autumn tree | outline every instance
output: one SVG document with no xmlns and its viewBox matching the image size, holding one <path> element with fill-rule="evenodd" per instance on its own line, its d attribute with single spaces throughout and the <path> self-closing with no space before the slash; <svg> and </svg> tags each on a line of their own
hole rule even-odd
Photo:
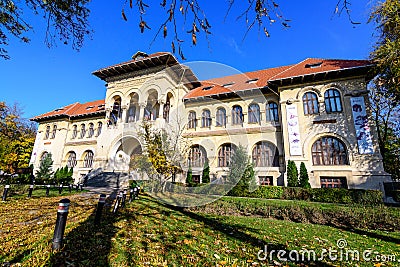
<svg viewBox="0 0 400 267">
<path fill-rule="evenodd" d="M 182 137 L 183 128 L 177 127 L 177 129 L 172 130 L 167 133 L 164 129 L 154 129 L 150 123 L 146 121 L 143 121 L 139 135 L 144 145 L 143 157 L 138 157 L 139 166 L 148 166 L 146 172 L 150 178 L 157 181 L 159 186 L 164 190 L 167 182 L 177 173 L 182 172 L 181 162 L 185 161 L 185 148 L 190 147 L 186 145 L 186 139 Z"/>
<path fill-rule="evenodd" d="M 383 164 L 386 171 L 391 174 L 394 180 L 400 180 L 400 112 L 399 99 L 393 91 L 386 88 L 381 81 L 381 77 L 378 76 L 371 84 L 369 90 L 370 103 L 369 103 L 375 125 L 377 129 L 377 134 L 380 152 L 383 158 Z"/>
<path fill-rule="evenodd" d="M 0 169 L 8 173 L 14 173 L 17 168 L 25 168 L 29 167 L 29 163 L 35 139 L 35 130 L 33 124 L 22 118 L 22 112 L 16 103 L 15 105 L 9 106 L 4 102 L 0 102 Z"/>
<path fill-rule="evenodd" d="M 376 31 L 378 36 L 378 40 L 371 55 L 373 61 L 377 64 L 375 72 L 379 77 L 379 86 L 384 88 L 390 92 L 394 93 L 397 99 L 400 99 L 400 58 L 399 54 L 400 48 L 400 1 L 396 0 L 385 0 L 387 1 L 379 2 L 372 12 L 369 20 L 376 24 Z"/>
</svg>

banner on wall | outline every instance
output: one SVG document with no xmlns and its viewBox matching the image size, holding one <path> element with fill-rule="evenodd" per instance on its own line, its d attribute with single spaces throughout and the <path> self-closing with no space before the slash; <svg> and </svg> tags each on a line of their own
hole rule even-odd
<svg viewBox="0 0 400 267">
<path fill-rule="evenodd" d="M 287 121 L 288 127 L 288 131 L 289 147 L 290 155 L 302 155 L 302 151 L 301 146 L 300 137 L 299 122 L 298 117 L 297 106 L 295 105 L 286 105 Z"/>
<path fill-rule="evenodd" d="M 372 139 L 365 106 L 364 97 L 351 97 L 351 104 L 354 124 L 357 138 L 358 148 L 360 154 L 370 154 L 374 153 Z"/>
</svg>

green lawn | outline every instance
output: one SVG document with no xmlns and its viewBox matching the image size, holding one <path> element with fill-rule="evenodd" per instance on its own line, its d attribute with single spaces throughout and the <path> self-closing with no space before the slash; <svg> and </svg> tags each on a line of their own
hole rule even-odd
<svg viewBox="0 0 400 267">
<path fill-rule="evenodd" d="M 269 252 L 273 249 L 286 251 L 306 249 L 315 251 L 319 256 L 323 249 L 337 249 L 337 240 L 345 239 L 347 244 L 343 251 L 349 249 L 362 251 L 371 249 L 383 255 L 394 255 L 400 260 L 400 232 L 391 232 L 357 229 L 352 231 L 326 226 L 247 216 L 224 216 L 197 212 L 165 206 L 148 197 L 143 197 L 121 209 L 115 215 L 110 212 L 110 206 L 104 210 L 102 224 L 97 227 L 93 225 L 94 212 L 97 196 L 90 197 L 75 195 L 70 197 L 72 205 L 68 217 L 64 248 L 60 251 L 53 253 L 50 248 L 55 219 L 57 203 L 61 197 L 37 198 L 29 200 L 21 199 L 0 203 L 0 264 L 4 262 L 20 263 L 24 266 L 264 266 L 269 262 L 258 260 L 257 253 L 267 245 Z M 306 263 L 309 266 L 373 266 L 378 262 L 332 262 L 327 255 L 324 260 Z M 274 253 L 274 258 L 268 264 L 285 266 L 285 262 L 279 260 Z M 381 266 L 398 266 L 399 262 L 393 263 L 386 262 Z M 294 267 L 301 263 L 292 264 Z"/>
</svg>

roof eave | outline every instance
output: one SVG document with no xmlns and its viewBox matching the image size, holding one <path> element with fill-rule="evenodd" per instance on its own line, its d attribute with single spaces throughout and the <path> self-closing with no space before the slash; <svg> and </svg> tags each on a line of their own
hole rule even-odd
<svg viewBox="0 0 400 267">
<path fill-rule="evenodd" d="M 281 86 L 285 86 L 310 82 L 325 80 L 332 78 L 364 76 L 369 80 L 371 75 L 368 75 L 370 71 L 375 65 L 370 63 L 369 65 L 359 66 L 349 68 L 319 72 L 314 73 L 295 76 L 279 79 L 272 80 L 268 81 L 268 86 L 272 87 Z"/>
<path fill-rule="evenodd" d="M 137 61 L 129 61 L 121 64 L 115 65 L 108 67 L 92 72 L 92 74 L 103 80 L 107 79 L 106 78 L 131 72 L 149 68 L 158 66 L 163 65 L 173 65 L 178 63 L 177 59 L 171 54 L 168 53 L 154 56 L 153 56 Z"/>
</svg>

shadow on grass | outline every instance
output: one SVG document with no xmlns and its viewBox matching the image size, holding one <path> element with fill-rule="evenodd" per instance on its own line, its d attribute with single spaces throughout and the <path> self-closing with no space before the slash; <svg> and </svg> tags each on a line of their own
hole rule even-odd
<svg viewBox="0 0 400 267">
<path fill-rule="evenodd" d="M 112 239 L 118 230 L 114 227 L 114 223 L 119 217 L 111 211 L 113 205 L 109 205 L 105 205 L 102 214 L 100 225 L 95 225 L 94 221 L 96 210 L 83 222 L 71 231 L 64 237 L 63 246 L 61 250 L 55 252 L 48 261 L 47 265 L 52 266 L 102 266 L 106 267 L 110 265 L 108 258 L 112 245 Z M 112 196 L 106 201 L 108 203 L 112 202 Z"/>
<path fill-rule="evenodd" d="M 285 244 L 266 244 L 264 240 L 255 237 L 245 232 L 245 229 L 255 233 L 255 229 L 248 227 L 240 227 L 232 223 L 223 222 L 212 216 L 206 216 L 189 211 L 185 210 L 185 208 L 173 206 L 163 203 L 157 202 L 156 200 L 148 198 L 148 201 L 152 201 L 168 209 L 173 210 L 185 216 L 200 222 L 204 224 L 204 226 L 214 231 L 221 233 L 231 239 L 235 239 L 240 242 L 245 243 L 258 249 L 263 250 L 265 245 L 268 245 L 268 251 L 276 250 L 282 250 L 286 251 L 286 256 L 290 251 Z M 311 262 L 303 262 L 310 266 L 315 266 L 324 267 L 335 266 L 328 263 L 323 262 L 319 261 L 313 261 Z M 302 264 L 304 263 L 296 262 L 298 264 Z M 272 255 L 276 256 L 276 253 Z"/>
</svg>

